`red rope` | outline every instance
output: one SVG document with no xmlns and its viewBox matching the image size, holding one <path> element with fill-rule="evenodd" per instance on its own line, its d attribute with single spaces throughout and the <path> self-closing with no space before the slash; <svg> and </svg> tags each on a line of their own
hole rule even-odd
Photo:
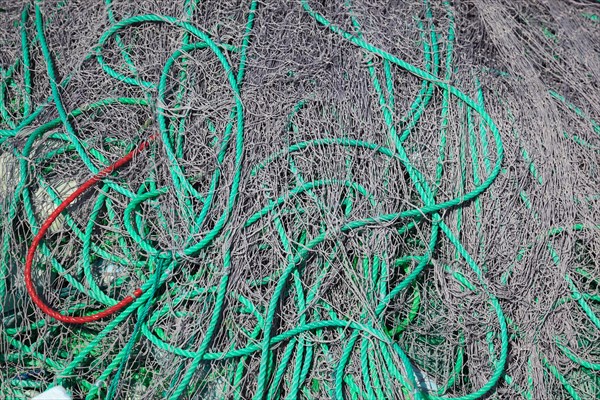
<svg viewBox="0 0 600 400">
<path fill-rule="evenodd" d="M 87 323 L 99 320 L 114 314 L 130 304 L 143 293 L 141 288 L 136 289 L 132 295 L 126 297 L 116 304 L 102 311 L 90 315 L 78 317 L 63 315 L 46 304 L 39 296 L 32 281 L 32 266 L 36 250 L 47 231 L 59 215 L 77 198 L 91 187 L 102 179 L 123 166 L 132 160 L 132 158 L 147 148 L 151 140 L 155 139 L 157 135 L 153 135 L 146 141 L 142 142 L 139 146 L 117 161 L 99 172 L 87 181 L 76 190 L 56 208 L 46 220 L 33 240 L 27 254 L 24 275 L 25 283 L 28 293 L 33 301 L 40 310 L 46 314 L 64 323 L 79 324 Z"/>
</svg>

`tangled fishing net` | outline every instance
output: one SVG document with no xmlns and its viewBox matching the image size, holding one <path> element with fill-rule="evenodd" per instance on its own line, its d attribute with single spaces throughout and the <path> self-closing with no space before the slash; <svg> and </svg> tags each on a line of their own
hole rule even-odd
<svg viewBox="0 0 600 400">
<path fill-rule="evenodd" d="M 1 1 L 0 6 L 0 200 L 1 236 L 0 267 L 0 399 L 27 399 L 60 384 L 76 399 L 442 399 L 600 399 L 600 217 L 600 2 L 588 0 L 458 0 L 130 1 Z"/>
</svg>

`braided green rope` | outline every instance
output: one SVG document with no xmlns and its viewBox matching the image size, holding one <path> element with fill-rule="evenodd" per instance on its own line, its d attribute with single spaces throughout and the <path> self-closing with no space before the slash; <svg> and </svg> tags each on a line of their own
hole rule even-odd
<svg viewBox="0 0 600 400">
<path fill-rule="evenodd" d="M 82 226 L 67 211 L 64 223 L 81 243 L 81 262 L 70 269 L 60 263 L 47 242 L 39 247 L 44 261 L 75 291 L 99 304 L 112 305 L 117 301 L 95 281 L 92 265 L 97 258 L 133 268 L 145 293 L 106 325 L 95 329 L 93 338 L 72 358 L 60 357 L 53 361 L 18 339 L 19 329 L 1 332 L 7 343 L 58 373 L 56 383 L 87 390 L 87 398 L 115 397 L 136 343 L 142 338 L 154 347 L 180 357 L 176 372 L 161 395 L 173 399 L 185 397 L 198 388 L 206 365 L 225 364 L 220 371 L 234 388 L 233 398 L 245 398 L 243 387 L 249 358 L 260 360 L 253 399 L 314 398 L 324 392 L 337 399 L 352 398 L 386 399 L 394 395 L 387 384 L 397 382 L 406 398 L 442 399 L 453 388 L 467 392 L 459 378 L 468 356 L 463 332 L 452 333 L 458 338 L 444 384 L 430 394 L 417 381 L 417 374 L 429 367 L 403 347 L 403 334 L 417 322 L 427 287 L 418 285 L 424 270 L 435 267 L 434 254 L 443 239 L 451 245 L 460 266 L 442 266 L 467 291 L 484 294 L 498 325 L 481 341 L 488 345 L 491 372 L 483 385 L 456 399 L 469 400 L 486 397 L 503 379 L 519 393 L 530 396 L 505 374 L 508 354 L 508 323 L 499 301 L 488 285 L 485 265 L 475 261 L 485 258 L 485 242 L 481 237 L 477 257 L 468 253 L 460 239 L 464 223 L 463 206 L 474 204 L 477 231 L 481 233 L 483 217 L 482 196 L 489 189 L 500 172 L 504 154 L 500 133 L 486 109 L 481 85 L 476 81 L 476 100 L 451 84 L 455 28 L 450 2 L 443 1 L 449 23 L 445 44 L 437 32 L 429 4 L 424 2 L 424 18 L 415 22 L 422 29 L 423 70 L 365 41 L 359 20 L 346 1 L 355 35 L 342 30 L 301 0 L 305 12 L 316 22 L 356 46 L 368 59 L 367 70 L 386 129 L 386 145 L 342 137 L 328 137 L 288 144 L 252 167 L 249 178 L 256 178 L 268 165 L 284 159 L 294 178 L 281 194 L 265 191 L 264 205 L 246 220 L 238 233 L 247 234 L 261 222 L 272 232 L 285 254 L 282 270 L 246 283 L 254 289 L 269 285 L 275 289 L 265 310 L 229 288 L 233 248 L 229 218 L 235 211 L 242 178 L 245 112 L 241 97 L 251 35 L 258 2 L 250 2 L 241 47 L 221 43 L 190 22 L 198 1 L 184 1 L 185 21 L 168 16 L 140 15 L 116 21 L 110 0 L 104 0 L 110 27 L 103 33 L 89 59 L 95 59 L 107 75 L 121 83 L 144 89 L 147 99 L 110 98 L 70 111 L 60 97 L 68 87 L 68 79 L 57 83 L 55 64 L 45 36 L 45 24 L 40 4 L 35 4 L 35 39 L 27 36 L 28 8 L 24 9 L 21 20 L 22 58 L 12 69 L 23 68 L 22 111 L 15 113 L 6 97 L 8 80 L 0 88 L 0 114 L 7 129 L 0 131 L 0 142 L 7 143 L 25 127 L 33 126 L 44 105 L 31 105 L 31 49 L 38 41 L 52 93 L 49 101 L 60 117 L 33 129 L 21 149 L 10 149 L 19 160 L 20 178 L 7 212 L 11 224 L 23 209 L 29 230 L 36 234 L 39 224 L 31 182 L 45 189 L 54 203 L 60 205 L 61 197 L 42 176 L 34 176 L 32 167 L 66 154 L 81 162 L 92 174 L 111 163 L 102 151 L 79 137 L 75 122 L 86 113 L 110 105 L 156 109 L 160 141 L 168 161 L 169 185 L 160 186 L 154 174 L 146 178 L 140 187 L 132 189 L 116 176 L 105 179 L 94 196 L 90 215 Z M 211 120 L 205 121 L 215 135 L 218 155 L 207 192 L 202 194 L 184 167 L 186 112 L 171 116 L 166 109 L 183 110 L 190 77 L 186 60 L 193 52 L 209 50 L 216 57 L 231 91 L 232 103 L 227 124 L 219 137 Z M 393 227 L 386 239 L 411 233 L 418 227 L 427 239 L 417 242 L 415 253 L 396 257 L 383 252 L 368 256 L 349 257 L 357 275 L 371 285 L 357 321 L 339 318 L 334 306 L 318 297 L 334 261 L 344 258 L 339 235 L 359 232 L 373 238 L 371 231 L 385 224 Z M 386 157 L 387 166 L 398 164 L 408 173 L 417 204 L 410 208 L 387 214 L 373 213 L 361 219 L 352 219 L 352 208 L 362 199 L 375 211 L 380 201 L 352 174 L 353 151 L 366 151 Z M 180 47 L 166 60 L 157 83 L 142 80 L 123 40 L 123 31 L 144 24 L 161 24 L 182 32 Z M 283 215 L 288 212 L 298 221 L 303 212 L 298 199 L 310 197 L 324 214 L 327 208 L 317 193 L 319 188 L 343 187 L 344 224 L 333 231 L 322 222 L 313 238 L 306 230 L 290 233 Z M 439 142 L 434 177 L 429 177 L 410 161 L 407 144 L 431 106 L 438 90 L 441 97 Z M 159 320 L 173 311 L 187 300 L 203 300 L 210 315 L 203 333 L 178 347 L 159 327 Z M 184 258 L 201 255 L 219 239 L 225 243 L 219 260 L 210 260 L 211 276 L 220 278 L 215 286 L 182 290 L 169 279 L 178 268 Z M 183 245 L 176 252 L 161 248 L 148 232 L 145 206 L 157 212 L 159 227 L 169 229 L 160 197 L 168 194 L 177 197 L 180 216 L 189 235 L 175 240 Z M 299 152 L 317 147 L 347 150 L 345 179 L 306 178 L 297 160 Z M 450 111 L 456 101 L 465 116 L 459 157 L 461 177 L 454 198 L 440 200 L 448 152 L 447 139 Z M 133 325 L 131 337 L 105 362 L 98 365 L 97 383 L 75 382 L 76 370 L 90 367 L 91 353 L 124 323 Z M 248 343 L 231 343 L 226 349 L 216 350 L 211 345 L 221 330 L 226 304 L 239 306 L 236 312 L 253 316 L 256 325 L 247 331 Z M 405 71 L 420 79 L 420 88 L 406 113 L 399 116 L 394 78 Z M 108 244 L 95 242 L 93 229 L 100 224 L 104 210 L 115 231 L 124 233 L 114 241 L 127 257 L 115 256 Z M 578 287 L 569 274 L 565 280 L 575 300 L 593 325 L 600 329 L 600 322 L 589 303 L 598 300 Z M 298 315 L 294 328 L 277 332 L 277 310 L 285 299 Z M 106 61 L 103 51 L 114 39 L 126 67 L 114 69 Z M 0 297 L 6 295 L 5 278 L 10 270 L 5 256 L 12 245 L 5 234 L 0 274 Z M 385 320 L 391 304 L 407 294 L 406 315 L 397 315 L 391 327 Z M 598 365 L 576 356 L 576 352 L 557 342 L 557 346 L 574 363 L 595 371 Z M 338 335 L 342 344 L 342 355 L 334 356 L 324 338 L 326 329 Z M 324 360 L 334 371 L 333 376 L 315 380 L 313 373 L 318 360 Z M 36 146 L 48 138 L 61 146 L 33 160 Z M 575 399 L 576 390 L 554 365 L 545 366 Z M 520 152 L 536 182 L 544 183 L 529 153 L 522 147 Z M 113 195 L 126 198 L 123 227 L 119 223 Z M 167 94 L 172 72 L 180 62 L 174 101 Z M 308 99 L 299 102 L 290 114 L 290 131 L 303 129 L 291 120 L 308 103 Z M 308 266 L 318 268 L 314 285 L 309 288 L 303 282 Z M 230 160 L 235 168 L 225 185 L 220 168 Z M 217 191 L 227 191 L 224 209 L 214 210 Z M 87 302 L 70 307 L 67 313 L 91 313 Z M 21 329 L 40 330 L 53 322 L 41 320 Z M 447 221 L 445 211 L 456 208 L 457 227 Z M 553 97 L 584 118 L 580 110 L 551 92 Z M 135 143 L 116 143 L 118 150 L 127 153 Z M 383 59 L 383 81 L 375 62 L 377 58 Z M 402 276 L 389 285 L 396 267 Z M 528 209 L 533 207 L 524 191 L 522 197 Z M 109 137 L 102 137 L 101 144 L 114 144 Z M 470 268 L 472 282 L 460 268 Z M 209 221 L 208 214 L 217 211 L 216 221 Z M 325 255 L 319 254 L 321 247 L 331 244 Z M 558 254 L 549 247 L 553 259 L 559 264 Z M 139 130 L 139 139 L 146 135 L 147 126 Z M 234 70 L 230 60 L 237 57 L 239 63 Z M 441 45 L 446 51 L 445 63 L 441 59 Z M 149 149 L 151 164 L 156 149 Z M 470 161 L 472 181 L 467 181 Z M 127 321 L 135 311 L 136 321 Z M 101 386 L 111 378 L 107 390 Z M 386 182 L 394 177 L 384 173 Z"/>
</svg>

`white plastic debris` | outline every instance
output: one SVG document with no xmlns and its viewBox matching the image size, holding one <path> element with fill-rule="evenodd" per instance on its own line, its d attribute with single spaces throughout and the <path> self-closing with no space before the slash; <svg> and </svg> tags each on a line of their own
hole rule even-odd
<svg viewBox="0 0 600 400">
<path fill-rule="evenodd" d="M 416 378 L 416 385 L 423 391 L 427 393 L 434 393 L 438 391 L 438 386 L 434 379 L 425 372 L 413 364 L 413 371 Z"/>
<path fill-rule="evenodd" d="M 31 400 L 72 400 L 71 395 L 67 392 L 65 388 L 59 385 L 51 388 L 40 394 L 32 398 Z"/>
<path fill-rule="evenodd" d="M 48 193 L 45 188 L 41 187 L 35 192 L 34 204 L 37 214 L 38 222 L 43 223 L 57 207 Z M 61 199 L 65 199 L 77 189 L 77 183 L 74 181 L 64 181 L 53 184 L 53 189 Z M 50 227 L 48 233 L 55 233 L 63 229 L 65 222 L 64 217 L 61 213 L 56 219 Z"/>
<path fill-rule="evenodd" d="M 8 152 L 3 152 L 0 156 L 0 199 L 3 199 L 7 197 L 9 193 L 9 189 L 16 187 L 18 182 L 16 180 L 15 173 L 11 174 L 12 169 L 18 167 L 18 161 L 13 155 Z"/>
</svg>

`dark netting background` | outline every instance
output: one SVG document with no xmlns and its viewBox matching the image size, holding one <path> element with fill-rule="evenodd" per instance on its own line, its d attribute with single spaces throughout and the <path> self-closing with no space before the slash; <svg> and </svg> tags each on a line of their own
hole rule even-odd
<svg viewBox="0 0 600 400">
<path fill-rule="evenodd" d="M 76 399 L 463 399 L 600 399 L 600 19 L 600 2 L 591 0 L 339 0 L 0 1 L 0 320 L 0 399 L 27 399 L 61 384 Z"/>
</svg>

